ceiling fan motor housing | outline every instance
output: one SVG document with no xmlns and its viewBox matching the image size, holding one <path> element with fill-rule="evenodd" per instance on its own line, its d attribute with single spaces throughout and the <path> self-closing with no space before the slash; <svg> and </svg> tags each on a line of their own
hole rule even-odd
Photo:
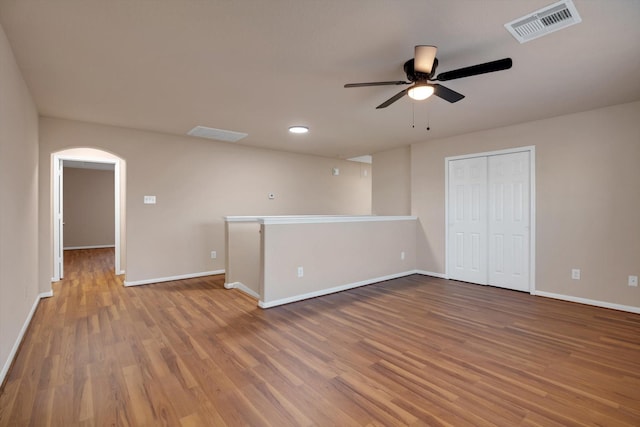
<svg viewBox="0 0 640 427">
<path fill-rule="evenodd" d="M 404 70 L 407 76 L 407 79 L 412 82 L 425 81 L 431 80 L 435 74 L 438 64 L 438 59 L 434 57 L 433 67 L 432 65 L 431 73 L 424 73 L 415 71 L 414 65 L 416 61 L 412 58 L 404 63 Z"/>
</svg>

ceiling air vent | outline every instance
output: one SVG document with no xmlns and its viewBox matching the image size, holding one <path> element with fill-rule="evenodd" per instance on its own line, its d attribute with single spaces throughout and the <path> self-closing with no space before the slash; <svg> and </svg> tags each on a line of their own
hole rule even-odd
<svg viewBox="0 0 640 427">
<path fill-rule="evenodd" d="M 581 19 L 572 1 L 570 0 L 565 0 L 553 4 L 520 18 L 505 24 L 505 28 L 521 43 L 523 43 L 567 27 L 581 22 Z"/>
<path fill-rule="evenodd" d="M 248 134 L 239 132 L 225 130 L 200 126 L 196 126 L 187 133 L 188 135 L 198 137 L 211 139 L 229 142 L 235 142 L 249 135 Z"/>
</svg>

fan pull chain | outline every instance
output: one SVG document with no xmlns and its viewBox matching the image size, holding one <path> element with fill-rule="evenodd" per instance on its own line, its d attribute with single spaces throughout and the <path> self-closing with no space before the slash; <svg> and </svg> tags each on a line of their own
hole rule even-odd
<svg viewBox="0 0 640 427">
<path fill-rule="evenodd" d="M 415 102 L 412 102 L 412 128 L 415 128 Z"/>
<path fill-rule="evenodd" d="M 426 130 L 430 132 L 430 110 L 428 104 L 426 107 L 426 122 L 427 120 L 426 126 Z M 414 130 L 415 128 L 415 106 L 416 102 L 411 102 L 412 108 L 412 122 L 411 126 Z"/>
</svg>

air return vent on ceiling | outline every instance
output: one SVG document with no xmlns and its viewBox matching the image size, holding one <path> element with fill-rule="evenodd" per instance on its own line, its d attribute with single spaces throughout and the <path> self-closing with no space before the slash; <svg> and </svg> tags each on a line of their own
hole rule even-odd
<svg viewBox="0 0 640 427">
<path fill-rule="evenodd" d="M 523 43 L 556 31 L 581 22 L 581 19 L 572 1 L 570 0 L 563 0 L 505 24 L 505 28 L 521 43 Z"/>
<path fill-rule="evenodd" d="M 200 126 L 196 126 L 187 133 L 188 135 L 198 137 L 211 139 L 229 142 L 235 142 L 249 135 L 248 134 L 239 132 L 225 130 Z"/>
</svg>

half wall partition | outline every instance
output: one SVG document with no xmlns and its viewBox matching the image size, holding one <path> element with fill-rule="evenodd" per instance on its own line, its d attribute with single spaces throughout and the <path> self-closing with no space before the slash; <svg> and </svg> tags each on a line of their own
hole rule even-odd
<svg viewBox="0 0 640 427">
<path fill-rule="evenodd" d="M 239 289 L 257 299 L 259 307 L 266 308 L 349 289 L 416 273 L 416 235 L 417 217 L 409 216 L 229 216 L 225 218 L 226 241 L 226 287 Z"/>
</svg>

